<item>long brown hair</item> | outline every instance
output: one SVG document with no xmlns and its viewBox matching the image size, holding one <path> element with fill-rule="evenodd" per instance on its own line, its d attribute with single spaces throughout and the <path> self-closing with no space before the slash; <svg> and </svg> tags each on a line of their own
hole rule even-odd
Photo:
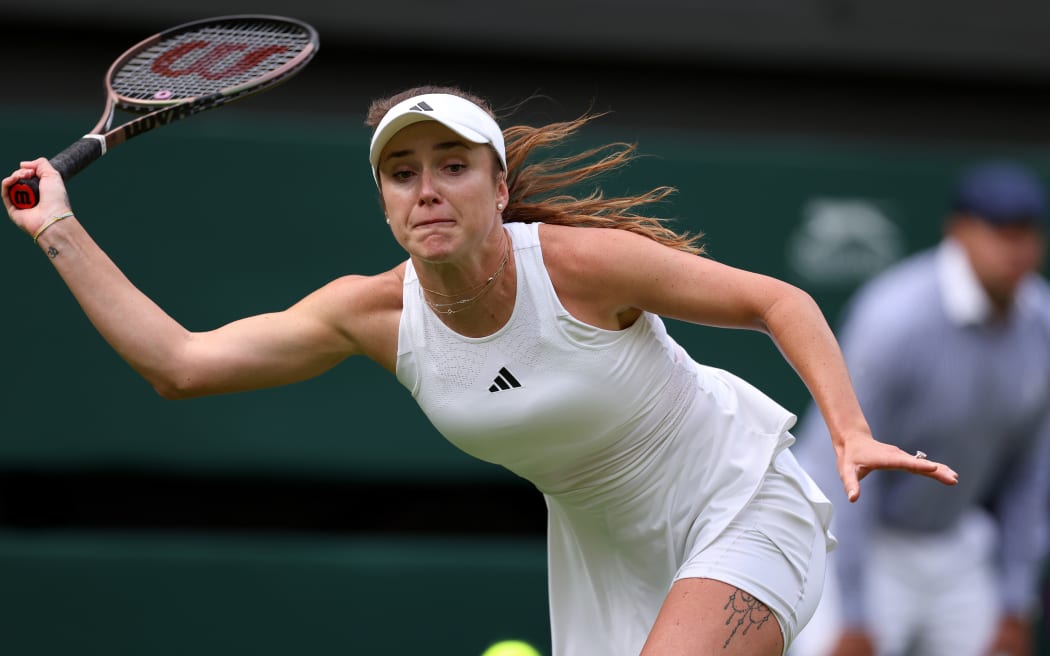
<svg viewBox="0 0 1050 656">
<path fill-rule="evenodd" d="M 668 219 L 651 217 L 636 213 L 641 208 L 661 202 L 678 190 L 669 186 L 660 186 L 640 194 L 606 198 L 599 185 L 588 195 L 578 197 L 568 192 L 569 187 L 597 181 L 601 176 L 629 164 L 636 156 L 636 144 L 616 142 L 584 150 L 572 155 L 549 157 L 533 162 L 527 161 L 539 151 L 554 148 L 569 140 L 584 126 L 603 115 L 589 112 L 573 120 L 553 123 L 541 126 L 516 125 L 503 129 L 506 148 L 509 203 L 502 213 L 504 222 L 541 222 L 558 225 L 615 228 L 637 233 L 673 248 L 696 254 L 704 253 L 700 233 L 676 232 L 665 225 Z M 455 87 L 428 85 L 406 90 L 392 96 L 372 101 L 364 123 L 374 130 L 388 110 L 401 101 L 421 94 L 440 93 L 451 94 L 467 99 L 497 118 L 489 103 L 483 98 Z"/>
</svg>

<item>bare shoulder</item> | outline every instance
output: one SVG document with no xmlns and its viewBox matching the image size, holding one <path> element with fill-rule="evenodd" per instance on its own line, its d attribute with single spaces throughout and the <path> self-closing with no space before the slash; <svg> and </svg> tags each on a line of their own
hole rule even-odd
<svg viewBox="0 0 1050 656">
<path fill-rule="evenodd" d="M 575 227 L 543 224 L 539 231 L 545 262 L 549 270 L 584 276 L 584 279 L 600 274 L 604 269 L 622 266 L 623 260 L 640 249 L 647 250 L 653 247 L 666 248 L 641 235 L 618 229 L 590 227 Z"/>
<path fill-rule="evenodd" d="M 584 285 L 605 284 L 616 281 L 621 283 L 636 279 L 644 279 L 652 268 L 672 262 L 677 266 L 702 259 L 688 253 L 660 243 L 646 236 L 623 229 L 609 228 L 544 225 L 539 229 L 545 264 L 553 278 L 565 278 L 567 282 L 575 281 Z"/>
<path fill-rule="evenodd" d="M 340 308 L 372 312 L 388 310 L 400 311 L 402 302 L 402 289 L 406 263 L 402 263 L 392 269 L 375 275 L 345 275 L 330 282 L 313 294 L 332 304 L 331 309 L 338 312 Z"/>
<path fill-rule="evenodd" d="M 672 250 L 643 236 L 618 229 L 544 225 L 540 227 L 540 237 L 545 265 L 559 299 L 573 316 L 589 324 L 608 329 L 618 329 L 630 324 L 637 318 L 638 312 L 624 285 L 624 269 L 636 269 L 637 256 L 641 252 Z"/>
</svg>

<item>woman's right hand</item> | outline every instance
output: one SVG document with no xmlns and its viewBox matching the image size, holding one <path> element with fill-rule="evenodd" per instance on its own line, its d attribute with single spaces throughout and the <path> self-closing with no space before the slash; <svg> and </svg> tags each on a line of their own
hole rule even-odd
<svg viewBox="0 0 1050 656">
<path fill-rule="evenodd" d="M 71 210 L 67 191 L 63 179 L 46 158 L 39 158 L 34 160 L 21 162 L 19 168 L 0 182 L 0 191 L 3 203 L 9 217 L 18 227 L 31 236 L 35 235 L 46 222 L 53 217 L 59 216 Z M 19 209 L 13 206 L 9 198 L 9 188 L 18 181 L 38 176 L 40 201 L 37 206 L 26 209 Z"/>
</svg>

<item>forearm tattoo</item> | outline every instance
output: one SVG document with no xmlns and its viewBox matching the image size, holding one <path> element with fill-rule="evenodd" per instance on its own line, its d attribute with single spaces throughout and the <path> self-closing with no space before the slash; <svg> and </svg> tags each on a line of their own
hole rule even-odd
<svg viewBox="0 0 1050 656">
<path fill-rule="evenodd" d="M 50 259 L 55 259 L 61 252 L 54 246 L 49 246 L 46 253 Z"/>
<path fill-rule="evenodd" d="M 724 607 L 729 612 L 724 625 L 733 627 L 722 648 L 727 649 L 731 640 L 738 634 L 744 637 L 753 626 L 757 631 L 773 616 L 768 607 L 751 595 L 739 589 L 735 589 L 728 599 Z"/>
</svg>

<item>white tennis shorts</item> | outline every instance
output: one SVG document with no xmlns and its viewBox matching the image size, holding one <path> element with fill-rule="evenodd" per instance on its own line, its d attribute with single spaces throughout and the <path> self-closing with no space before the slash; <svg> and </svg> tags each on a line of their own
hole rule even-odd
<svg viewBox="0 0 1050 656">
<path fill-rule="evenodd" d="M 807 476 L 790 451 L 786 450 L 778 455 L 757 492 L 745 508 L 712 544 L 680 570 L 675 578 L 707 578 L 724 582 L 752 595 L 767 606 L 777 618 L 784 638 L 785 653 L 797 634 L 813 616 L 823 590 L 827 553 L 835 544 L 828 537 L 816 510 L 792 477 Z"/>
</svg>

